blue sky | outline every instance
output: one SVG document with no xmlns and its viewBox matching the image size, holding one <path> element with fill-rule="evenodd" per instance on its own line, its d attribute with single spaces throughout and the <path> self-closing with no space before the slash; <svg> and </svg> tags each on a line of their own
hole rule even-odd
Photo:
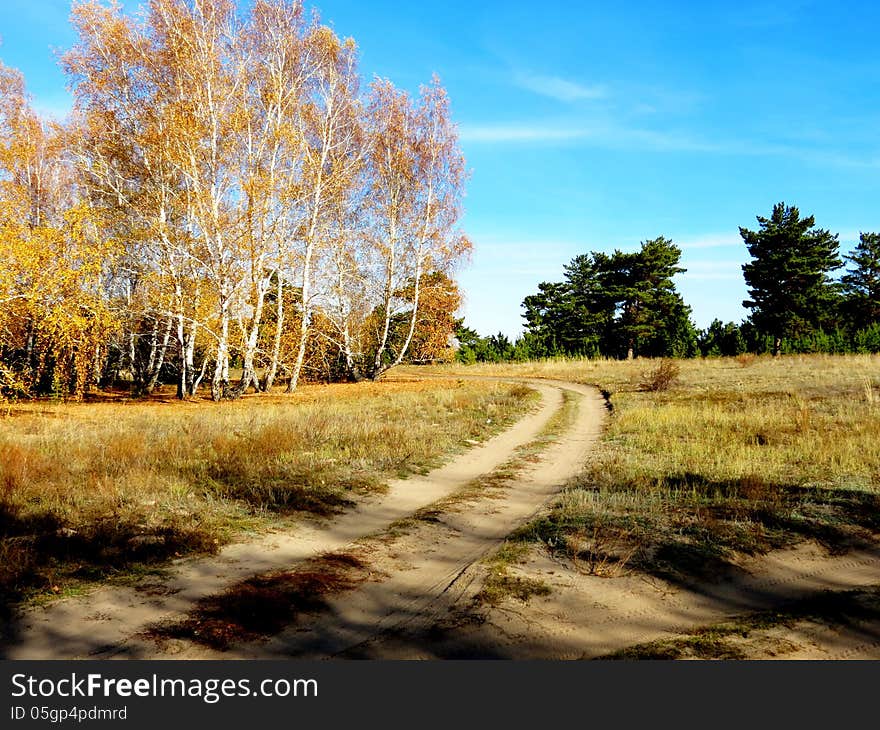
<svg viewBox="0 0 880 730">
<path fill-rule="evenodd" d="M 560 280 L 563 265 L 577 254 L 594 250 L 633 249 L 644 239 L 665 235 L 682 246 L 686 273 L 677 282 L 700 327 L 717 317 L 738 321 L 746 315 L 740 304 L 746 293 L 740 269 L 747 257 L 737 226 L 755 227 L 755 215 L 767 215 L 780 200 L 816 216 L 818 225 L 841 234 L 842 250 L 852 249 L 860 231 L 880 230 L 880 143 L 880 57 L 875 53 L 880 4 L 869 2 L 810 2 L 802 0 L 718 2 L 586 2 L 448 1 L 424 6 L 400 0 L 323 0 L 317 4 L 325 21 L 359 42 L 364 76 L 380 75 L 414 91 L 436 71 L 449 90 L 472 176 L 467 192 L 465 228 L 475 241 L 473 260 L 460 271 L 467 323 L 485 334 L 501 330 L 513 336 L 521 330 L 520 303 L 543 280 Z M 0 59 L 24 72 L 38 108 L 62 115 L 70 103 L 52 51 L 71 44 L 67 0 L 0 0 Z"/>
</svg>

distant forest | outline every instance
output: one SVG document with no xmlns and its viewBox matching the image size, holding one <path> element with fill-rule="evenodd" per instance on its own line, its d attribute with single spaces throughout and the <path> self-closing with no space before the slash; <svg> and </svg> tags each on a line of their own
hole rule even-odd
<svg viewBox="0 0 880 730">
<path fill-rule="evenodd" d="M 743 302 L 751 315 L 742 323 L 715 321 L 706 329 L 698 329 L 691 320 L 691 310 L 675 287 L 674 276 L 687 270 L 680 266 L 681 249 L 663 236 L 643 243 L 639 252 L 590 253 L 577 256 L 565 266 L 563 282 L 544 282 L 522 303 L 525 333 L 514 342 L 502 334 L 483 337 L 460 322 L 457 335 L 460 345 L 457 358 L 464 363 L 530 359 L 563 355 L 613 358 L 656 357 L 734 356 L 745 353 L 880 353 L 880 233 L 863 233 L 855 250 L 848 256 L 840 256 L 838 235 L 816 227 L 814 216 L 802 217 L 797 207 L 778 203 L 769 218 L 758 217 L 758 230 L 739 229 L 752 260 L 742 267 L 750 298 Z"/>
</svg>

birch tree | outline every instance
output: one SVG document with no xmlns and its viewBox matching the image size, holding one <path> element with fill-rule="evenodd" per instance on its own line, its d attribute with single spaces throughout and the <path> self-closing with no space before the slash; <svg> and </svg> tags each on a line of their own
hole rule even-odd
<svg viewBox="0 0 880 730">
<path fill-rule="evenodd" d="M 355 44 L 352 40 L 340 40 L 328 27 L 315 27 L 307 40 L 314 56 L 315 71 L 311 78 L 308 96 L 301 109 L 300 120 L 302 136 L 305 142 L 302 169 L 302 206 L 295 262 L 301 301 L 298 344 L 288 386 L 288 393 L 296 389 L 305 359 L 313 310 L 318 297 L 316 279 L 327 251 L 333 223 L 347 199 L 347 192 L 353 183 L 360 163 L 358 85 Z"/>
<path fill-rule="evenodd" d="M 436 76 L 432 84 L 422 88 L 418 107 L 405 92 L 397 91 L 389 81 L 378 81 L 373 84 L 368 112 L 369 156 L 371 167 L 370 196 L 374 206 L 372 214 L 376 222 L 374 244 L 379 266 L 380 294 L 376 322 L 376 345 L 369 372 L 374 379 L 403 361 L 411 345 L 419 315 L 423 277 L 429 271 L 448 272 L 471 250 L 471 243 L 457 228 L 460 217 L 466 170 L 455 127 L 451 121 L 448 97 Z M 390 335 L 395 314 L 408 309 L 406 333 L 401 344 L 396 349 Z M 412 296 L 409 301 L 396 293 L 412 286 Z"/>
<path fill-rule="evenodd" d="M 3 245 L 21 257 L 24 241 L 44 234 L 106 258 L 81 283 L 119 323 L 94 350 L 92 370 L 130 371 L 136 391 L 149 394 L 157 385 L 168 362 L 175 364 L 178 398 L 194 395 L 209 368 L 212 398 L 239 397 L 249 389 L 268 390 L 283 375 L 289 391 L 314 372 L 375 377 L 403 361 L 436 307 L 423 308 L 424 284 L 435 273 L 450 274 L 471 246 L 457 230 L 465 171 L 445 92 L 437 81 L 423 89 L 417 103 L 387 82 L 375 82 L 366 100 L 361 96 L 355 42 L 341 39 L 294 0 L 258 0 L 244 7 L 232 0 L 149 0 L 141 16 L 127 17 L 118 4 L 75 3 L 71 16 L 79 41 L 62 59 L 76 99 L 72 123 L 57 135 L 46 126 L 23 125 L 20 113 L 3 113 L 31 136 L 49 163 L 33 178 L 39 187 L 8 189 Z M 54 205 L 52 225 L 20 226 L 44 215 L 43 193 L 49 188 L 68 197 Z M 15 170 L 36 171 L 40 159 L 20 144 Z M 5 75 L 4 105 L 22 97 L 12 75 Z M 25 301 L 12 290 L 18 279 L 3 275 L 4 298 Z M 239 382 L 230 384 L 231 358 L 243 365 Z M 4 313 L 1 325 L 23 320 Z M 56 173 L 64 173 L 53 185 L 40 187 Z M 84 264 L 67 260 L 73 272 Z"/>
<path fill-rule="evenodd" d="M 103 287 L 106 270 L 116 256 L 114 242 L 97 236 L 96 211 L 79 198 L 73 175 L 64 155 L 66 136 L 61 126 L 41 119 L 31 107 L 20 74 L 0 64 L 0 247 L 3 263 L 0 281 L 0 353 L 6 363 L 0 376 L 7 386 L 13 380 L 27 392 L 33 392 L 43 377 L 51 378 L 51 390 L 80 397 L 93 382 L 100 367 L 103 346 L 112 322 Z"/>
<path fill-rule="evenodd" d="M 181 176 L 174 162 L 176 123 L 165 66 L 158 60 L 154 41 L 147 28 L 124 16 L 118 6 L 105 7 L 93 2 L 74 6 L 72 19 L 80 40 L 64 57 L 64 65 L 73 82 L 77 127 L 72 152 L 92 201 L 105 207 L 107 220 L 127 248 L 117 273 L 118 296 L 123 300 L 130 324 L 122 339 L 133 371 L 137 372 L 136 355 L 141 338 L 148 336 L 147 361 L 140 376 L 145 393 L 155 388 L 165 358 L 169 332 L 176 337 L 179 398 L 195 393 L 198 377 L 194 361 L 205 275 L 187 225 L 187 200 Z M 139 328 L 146 323 L 148 335 Z"/>
<path fill-rule="evenodd" d="M 243 189 L 247 197 L 246 222 L 246 274 L 242 329 L 242 375 L 235 394 L 241 394 L 252 384 L 258 391 L 271 389 L 279 368 L 285 320 L 285 275 L 290 266 L 290 241 L 295 237 L 298 221 L 295 212 L 301 209 L 302 186 L 301 181 L 305 144 L 300 117 L 310 81 L 315 74 L 315 53 L 307 38 L 314 24 L 306 23 L 302 6 L 298 3 L 260 2 L 254 5 L 251 21 L 245 35 L 249 62 L 248 113 L 241 153 Z M 265 303 L 271 289 L 275 309 L 273 334 L 264 381 L 260 384 L 255 370 Z"/>
<path fill-rule="evenodd" d="M 211 385 L 212 396 L 216 401 L 228 394 L 232 310 L 241 280 L 239 253 L 246 200 L 237 175 L 236 144 L 247 118 L 245 110 L 248 58 L 242 51 L 242 32 L 235 5 L 231 0 L 153 0 L 150 5 L 150 27 L 156 42 L 154 56 L 165 71 L 165 93 L 171 100 L 175 129 L 169 134 L 174 147 L 171 159 L 175 169 L 181 175 L 187 201 L 187 221 L 197 247 L 195 255 L 204 266 L 216 303 L 216 319 L 209 331 L 215 341 L 215 362 Z"/>
</svg>

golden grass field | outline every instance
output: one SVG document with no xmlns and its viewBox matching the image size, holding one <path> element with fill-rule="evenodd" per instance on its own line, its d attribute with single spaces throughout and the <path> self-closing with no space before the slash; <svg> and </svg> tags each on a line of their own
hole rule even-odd
<svg viewBox="0 0 880 730">
<path fill-rule="evenodd" d="M 388 479 L 425 470 L 511 423 L 537 399 L 536 393 L 517 385 L 446 381 L 397 381 L 392 378 L 384 382 L 352 385 L 304 386 L 293 396 L 256 396 L 218 405 L 204 400 L 179 403 L 160 396 L 146 401 L 107 396 L 88 403 L 22 402 L 0 406 L 0 610 L 28 596 L 66 593 L 94 580 L 130 576 L 181 555 L 213 551 L 237 534 L 264 529 L 294 513 L 332 515 L 367 492 L 381 490 Z"/>
<path fill-rule="evenodd" d="M 538 541 L 577 560 L 586 570 L 613 571 L 623 563 L 675 581 L 717 575 L 735 563 L 738 555 L 759 553 L 813 538 L 835 551 L 872 540 L 880 530 L 880 356 L 812 356 L 682 360 L 671 367 L 680 371 L 667 390 L 649 389 L 659 366 L 658 362 L 559 360 L 516 365 L 472 366 L 460 372 L 487 375 L 516 375 L 569 380 L 595 384 L 605 391 L 614 410 L 599 453 L 577 482 L 568 487 L 549 514 L 522 529 L 515 537 L 526 542 Z"/>
</svg>

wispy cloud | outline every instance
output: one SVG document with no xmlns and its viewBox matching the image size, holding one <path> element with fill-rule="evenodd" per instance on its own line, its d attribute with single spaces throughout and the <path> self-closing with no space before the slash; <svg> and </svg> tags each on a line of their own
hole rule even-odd
<svg viewBox="0 0 880 730">
<path fill-rule="evenodd" d="M 592 100 L 605 98 L 608 93 L 607 88 L 603 85 L 588 85 L 554 76 L 543 75 L 523 72 L 514 74 L 514 83 L 518 86 L 534 93 L 560 101 L 569 103 L 584 100 Z"/>
<path fill-rule="evenodd" d="M 669 151 L 714 152 L 723 151 L 718 145 L 679 133 L 602 125 L 539 123 L 510 123 L 475 125 L 464 124 L 459 128 L 460 138 L 465 142 L 492 144 L 565 142 L 584 142 L 598 146 L 621 147 Z"/>
<path fill-rule="evenodd" d="M 536 281 L 561 279 L 562 267 L 576 255 L 589 250 L 589 245 L 584 241 L 555 239 L 544 236 L 516 233 L 509 235 L 496 232 L 471 232 L 475 245 L 471 269 L 485 276 L 487 271 L 502 272 L 505 277 L 514 276 Z"/>
<path fill-rule="evenodd" d="M 510 124 L 468 125 L 460 125 L 459 131 L 460 139 L 465 142 L 484 143 L 519 143 L 569 141 L 583 139 L 589 135 L 588 130 L 578 128 L 537 124 Z"/>
<path fill-rule="evenodd" d="M 463 124 L 459 129 L 462 142 L 485 144 L 574 143 L 610 148 L 619 148 L 665 152 L 684 152 L 749 157 L 787 157 L 814 166 L 859 169 L 880 169 L 880 154 L 857 154 L 806 146 L 758 142 L 750 140 L 709 140 L 687 132 L 619 126 L 607 123 L 575 122 L 564 123 L 535 121 L 519 123 Z"/>
<path fill-rule="evenodd" d="M 492 233 L 486 234 L 474 233 L 472 237 L 476 244 L 477 250 L 475 255 L 484 256 L 495 261 L 503 261 L 505 265 L 513 265 L 522 266 L 527 270 L 537 264 L 549 261 L 559 261 L 566 262 L 587 245 L 582 241 L 552 239 L 539 235 L 531 236 L 522 234 L 507 236 Z"/>
<path fill-rule="evenodd" d="M 684 251 L 687 258 L 687 252 L 711 249 L 738 249 L 744 256 L 746 250 L 742 239 L 738 232 L 732 233 L 713 233 L 685 236 L 680 239 L 673 237 L 674 242 Z M 859 241 L 861 233 L 855 229 L 845 229 L 838 232 L 832 226 L 831 233 L 837 233 L 843 251 L 847 252 Z M 727 266 L 726 262 L 693 262 L 685 265 L 696 271 L 698 267 L 703 267 L 699 270 L 705 273 L 707 267 Z M 700 278 L 693 274 L 690 278 Z M 755 227 L 750 225 L 746 227 Z"/>
</svg>

